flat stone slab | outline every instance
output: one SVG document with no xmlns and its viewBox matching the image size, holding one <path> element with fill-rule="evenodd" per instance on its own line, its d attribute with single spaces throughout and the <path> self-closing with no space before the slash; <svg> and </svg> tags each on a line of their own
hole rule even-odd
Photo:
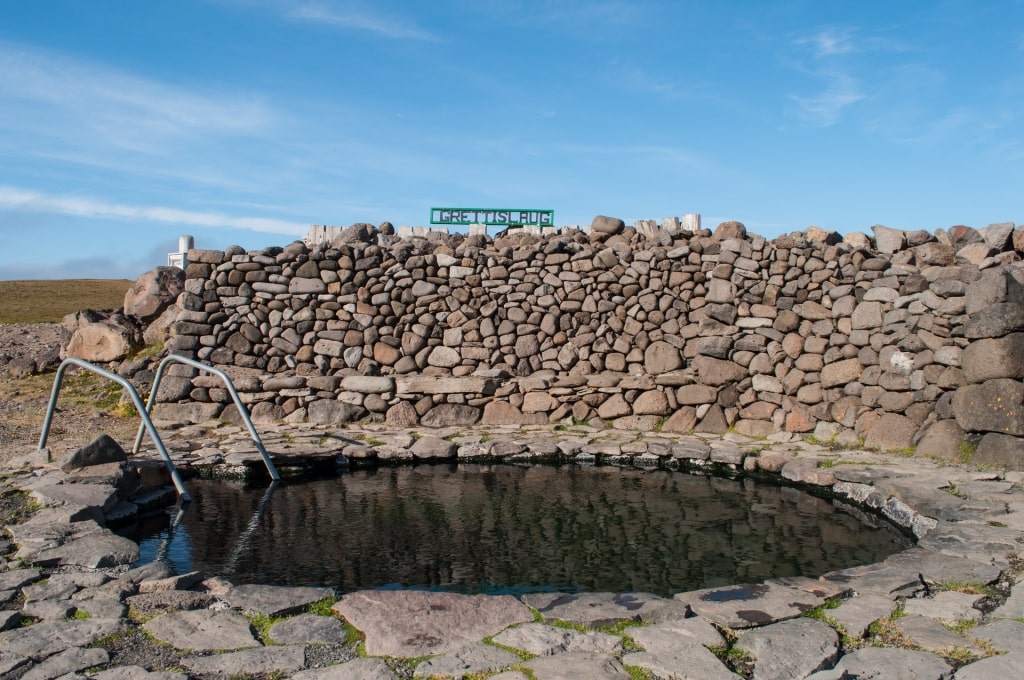
<svg viewBox="0 0 1024 680">
<path fill-rule="evenodd" d="M 466 646 L 460 649 L 437 656 L 420 663 L 415 669 L 414 678 L 428 678 L 436 676 L 450 676 L 460 678 L 469 674 L 490 672 L 510 666 L 521 661 L 520 657 L 512 653 L 493 646 L 478 642 Z"/>
<path fill-rule="evenodd" d="M 183 658 L 180 663 L 193 672 L 204 676 L 215 675 L 231 677 L 242 671 L 248 674 L 289 674 L 303 669 L 305 665 L 305 646 L 286 645 L 282 646 L 263 647 L 207 656 L 196 656 Z"/>
<path fill-rule="evenodd" d="M 979 658 L 986 655 L 985 650 L 967 638 L 947 629 L 938 619 L 911 614 L 900 618 L 893 622 L 894 627 L 915 648 L 940 654 L 945 654 L 955 649 L 968 651 L 973 656 Z"/>
<path fill-rule="evenodd" d="M 647 670 L 657 678 L 681 678 L 687 680 L 735 680 L 739 677 L 730 670 L 708 649 L 694 640 L 684 640 L 676 646 L 650 651 L 636 652 L 627 654 L 622 657 L 622 664 L 629 666 L 635 666 Z"/>
<path fill-rule="evenodd" d="M 860 593 L 873 592 L 888 595 L 910 595 L 921 587 L 920 576 L 933 583 L 952 581 L 979 583 L 990 583 L 998 578 L 1001 571 L 1000 567 L 956 555 L 938 553 L 918 547 L 914 547 L 892 555 L 880 563 L 834 571 L 823 576 L 821 580 L 856 590 Z"/>
<path fill-rule="evenodd" d="M 998 652 L 1024 652 L 1024 623 L 1018 620 L 1000 619 L 979 626 L 968 632 L 972 639 L 984 641 L 990 643 Z"/>
<path fill-rule="evenodd" d="M 246 612 L 253 612 L 273 617 L 299 613 L 313 603 L 329 598 L 333 599 L 335 594 L 333 589 L 324 587 L 295 587 L 245 584 L 234 587 L 220 598 L 225 601 L 233 608 Z"/>
<path fill-rule="evenodd" d="M 166 671 L 150 671 L 138 666 L 123 666 L 101 671 L 91 676 L 92 680 L 186 680 L 187 676 L 183 673 L 170 672 Z"/>
<path fill-rule="evenodd" d="M 122 620 L 100 619 L 64 621 L 45 621 L 29 626 L 0 633 L 0 648 L 11 654 L 36 660 L 41 660 L 72 647 L 86 647 L 103 637 L 121 632 L 125 625 Z"/>
<path fill-rule="evenodd" d="M 958 670 L 955 676 L 956 680 L 998 680 L 1024 677 L 1024 653 L 1012 653 L 1005 655 L 993 656 L 965 665 Z"/>
<path fill-rule="evenodd" d="M 78 566 L 90 568 L 107 568 L 133 563 L 139 559 L 139 547 L 134 541 L 117 535 L 106 530 L 74 538 L 58 547 L 38 552 L 31 558 L 37 563 L 50 566 Z"/>
<path fill-rule="evenodd" d="M 952 673 L 952 667 L 937 655 L 927 652 L 900 649 L 867 647 L 855 651 L 841 658 L 835 668 L 808 676 L 808 680 L 840 680 L 852 677 L 859 680 L 947 680 Z"/>
<path fill-rule="evenodd" d="M 345 639 L 345 628 L 341 621 L 333 617 L 316 615 L 307 613 L 292 617 L 276 623 L 269 628 L 267 635 L 271 641 L 277 644 L 342 644 Z"/>
<path fill-rule="evenodd" d="M 905 601 L 905 614 L 910 615 L 916 615 L 928 617 L 952 624 L 968 620 L 976 621 L 981 619 L 981 612 L 973 605 L 983 599 L 983 595 L 961 593 L 952 591 L 943 591 L 934 594 L 932 598 L 910 598 Z"/>
<path fill-rule="evenodd" d="M 218 599 L 211 593 L 192 591 L 158 591 L 128 597 L 126 600 L 129 607 L 143 615 L 151 615 L 180 611 L 206 609 Z"/>
<path fill-rule="evenodd" d="M 360 658 L 343 663 L 324 668 L 313 669 L 297 672 L 291 676 L 292 680 L 398 680 L 398 676 L 390 669 L 382 659 L 376 658 Z"/>
<path fill-rule="evenodd" d="M 493 641 L 504 646 L 522 650 L 534 655 L 541 656 L 573 652 L 612 654 L 620 650 L 622 641 L 621 637 L 597 632 L 585 632 L 534 622 L 510 628 L 493 637 Z"/>
<path fill-rule="evenodd" d="M 106 650 L 99 648 L 70 648 L 49 657 L 31 668 L 22 676 L 21 680 L 51 680 L 70 673 L 74 673 L 108 663 L 109 655 Z"/>
<path fill-rule="evenodd" d="M 1001 607 L 995 610 L 991 615 L 995 618 L 1004 618 L 1011 619 L 1024 618 L 1024 584 L 1018 584 L 1013 589 L 1010 595 Z"/>
<path fill-rule="evenodd" d="M 77 506 L 93 506 L 98 507 L 105 511 L 113 509 L 118 500 L 117 489 L 113 486 L 102 484 L 73 484 L 52 483 L 35 485 L 29 495 L 43 505 L 52 506 L 72 505 Z"/>
<path fill-rule="evenodd" d="M 733 629 L 741 629 L 766 625 L 779 621 L 797 617 L 809 610 L 822 604 L 825 598 L 802 589 L 782 586 L 774 583 L 745 584 L 700 590 L 675 595 L 675 599 L 690 606 L 695 613 L 715 623 Z"/>
<path fill-rule="evenodd" d="M 25 670 L 32 662 L 29 658 L 17 655 L 4 650 L 0 650 L 0 677 L 13 677 L 14 673 Z"/>
<path fill-rule="evenodd" d="M 825 611 L 826 615 L 832 618 L 843 627 L 848 636 L 859 639 L 863 637 L 872 622 L 890 615 L 897 603 L 888 596 L 869 592 L 862 594 L 858 594 L 843 602 L 839 607 Z"/>
<path fill-rule="evenodd" d="M 37 568 L 23 568 L 0 572 L 0 591 L 21 589 L 29 585 L 42 578 L 41 571 Z"/>
<path fill-rule="evenodd" d="M 533 616 L 528 607 L 512 596 L 475 596 L 436 592 L 365 590 L 344 595 L 332 608 L 366 636 L 365 647 L 367 654 L 377 656 L 412 657 L 450 652 L 498 633 L 510 625 L 533 621 Z"/>
<path fill-rule="evenodd" d="M 593 655 L 582 653 L 568 653 L 553 656 L 539 657 L 523 663 L 524 667 L 530 669 L 538 680 L 579 680 L 585 678 L 589 680 L 629 680 L 630 677 L 623 664 L 611 656 Z"/>
<path fill-rule="evenodd" d="M 611 625 L 624 621 L 659 622 L 676 618 L 684 618 L 687 613 L 686 605 L 648 593 L 583 593 L 577 594 L 555 593 L 531 593 L 523 596 L 523 602 L 539 611 L 546 620 L 561 620 L 592 627 Z"/>
<path fill-rule="evenodd" d="M 680 645 L 689 645 L 692 641 L 708 648 L 718 646 L 723 647 L 727 646 L 727 642 L 720 632 L 704 619 L 696 617 L 627 629 L 627 632 L 633 640 L 645 650 L 649 652 L 665 652 L 672 651 Z"/>
<path fill-rule="evenodd" d="M 169 613 L 159 616 L 143 624 L 143 628 L 157 639 L 181 650 L 191 650 L 195 652 L 212 652 L 224 650 L 235 650 L 260 646 L 259 641 L 254 637 L 249 620 L 234 611 L 195 610 Z"/>
<path fill-rule="evenodd" d="M 754 658 L 754 677 L 758 680 L 784 680 L 804 678 L 816 671 L 831 668 L 837 659 L 839 651 L 839 638 L 837 633 L 824 622 L 811 618 L 797 618 L 751 630 L 740 635 L 734 647 L 747 653 Z"/>
</svg>

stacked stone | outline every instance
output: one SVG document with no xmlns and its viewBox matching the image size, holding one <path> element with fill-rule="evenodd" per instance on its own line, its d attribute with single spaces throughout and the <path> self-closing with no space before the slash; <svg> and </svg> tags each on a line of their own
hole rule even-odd
<svg viewBox="0 0 1024 680">
<path fill-rule="evenodd" d="M 994 338 L 986 329 L 970 330 L 969 285 L 987 275 L 1016 269 L 1024 236 L 1009 223 L 976 230 L 961 226 L 933 234 L 874 227 L 875 245 L 862 233 L 846 237 L 816 228 L 766 242 L 735 221 L 692 233 L 645 223 L 640 231 L 603 216 L 588 231 L 540 235 L 396 238 L 363 224 L 348 229 L 330 243 L 312 247 L 300 242 L 261 251 L 193 251 L 168 348 L 228 369 L 256 417 L 329 423 L 371 418 L 402 426 L 598 421 L 627 429 L 765 434 L 782 430 L 887 449 L 905 448 L 955 421 L 953 393 L 967 383 L 960 363 L 970 341 Z M 160 399 L 227 403 L 223 389 L 176 366 L 178 379 Z"/>
<path fill-rule="evenodd" d="M 963 327 L 963 333 L 968 343 L 962 354 L 963 385 L 956 390 L 949 405 L 937 412 L 946 418 L 934 423 L 925 434 L 925 443 L 949 450 L 959 442 L 967 455 L 977 447 L 972 462 L 997 466 L 1018 465 L 1024 446 L 1024 308 L 1024 267 L 990 269 L 966 289 L 965 304 L 968 318 Z"/>
</svg>

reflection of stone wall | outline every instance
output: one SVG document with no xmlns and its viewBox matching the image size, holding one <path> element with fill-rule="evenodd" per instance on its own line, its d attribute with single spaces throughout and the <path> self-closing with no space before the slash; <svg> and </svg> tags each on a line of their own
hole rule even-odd
<svg viewBox="0 0 1024 680">
<path fill-rule="evenodd" d="M 242 545 L 241 538 L 263 489 L 245 491 L 240 484 L 194 484 L 198 507 L 184 517 L 192 555 L 191 569 L 224 575 L 226 563 L 236 560 L 237 572 L 260 575 L 258 580 L 285 583 L 325 582 L 345 590 L 399 583 L 422 585 L 459 584 L 474 587 L 489 584 L 577 586 L 589 591 L 652 591 L 667 596 L 679 591 L 782 576 L 817 575 L 833 569 L 878 561 L 903 546 L 891 529 L 868 526 L 827 501 L 794 488 L 671 472 L 603 466 L 397 466 L 353 471 L 339 478 L 289 486 L 276 490 L 259 530 Z"/>
<path fill-rule="evenodd" d="M 395 426 L 590 421 L 627 429 L 767 434 L 777 431 L 814 433 L 819 439 L 899 450 L 917 444 L 929 454 L 956 458 L 966 440 L 985 431 L 978 456 L 1020 467 L 1021 456 L 995 453 L 1021 447 L 1020 331 L 1024 331 L 1020 257 L 1024 233 L 1009 223 L 980 230 L 958 227 L 932 234 L 875 227 L 874 241 L 859 233 L 846 238 L 815 228 L 768 242 L 732 221 L 710 231 L 661 230 L 651 222 L 638 231 L 604 217 L 590 231 L 543 235 L 396 238 L 362 224 L 342 232 L 333 242 L 312 248 L 301 242 L 257 252 L 191 250 L 181 310 L 172 328 L 171 349 L 228 368 L 256 417 L 333 423 L 365 418 L 386 420 Z M 189 384 L 181 366 L 174 396 L 206 403 L 201 415 L 216 415 L 226 396 L 216 383 L 201 377 Z M 992 411 L 993 399 L 1015 408 Z"/>
</svg>

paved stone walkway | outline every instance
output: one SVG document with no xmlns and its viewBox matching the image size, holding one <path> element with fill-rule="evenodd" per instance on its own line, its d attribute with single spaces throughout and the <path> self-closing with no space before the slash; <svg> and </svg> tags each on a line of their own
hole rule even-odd
<svg viewBox="0 0 1024 680">
<path fill-rule="evenodd" d="M 327 612 L 321 604 L 335 595 L 331 589 L 237 586 L 199 574 L 173 574 L 161 563 L 128 569 L 138 558 L 138 546 L 104 528 L 107 516 L 130 514 L 138 504 L 118 496 L 119 466 L 107 463 L 65 473 L 31 453 L 3 484 L 28 491 L 43 508 L 0 540 L 0 677 L 27 680 L 58 678 L 210 678 L 240 675 L 304 678 L 488 677 L 501 679 L 626 678 L 637 668 L 654 678 L 811 678 L 818 680 L 853 678 L 986 679 L 1024 677 L 1024 592 L 1019 575 L 1024 529 L 1024 474 L 972 469 L 927 459 L 829 449 L 783 435 L 757 440 L 728 435 L 720 438 L 577 428 L 469 428 L 413 433 L 354 427 L 339 431 L 292 424 L 286 427 L 263 426 L 263 439 L 283 470 L 363 459 L 473 459 L 488 456 L 506 461 L 556 457 L 566 460 L 774 475 L 788 483 L 827 487 L 839 498 L 877 511 L 916 534 L 918 545 L 876 564 L 841 570 L 816 578 L 782 578 L 660 597 L 641 593 L 533 594 L 517 598 L 406 591 L 361 591 L 342 594 Z M 165 439 L 180 466 L 214 465 L 241 472 L 258 470 L 259 460 L 239 428 L 212 423 L 173 430 Z M 173 661 L 143 667 L 124 665 L 117 643 L 142 629 Z M 363 637 L 358 649 L 347 636 L 354 627 Z M 159 477 L 159 469 L 146 468 L 142 476 Z"/>
</svg>

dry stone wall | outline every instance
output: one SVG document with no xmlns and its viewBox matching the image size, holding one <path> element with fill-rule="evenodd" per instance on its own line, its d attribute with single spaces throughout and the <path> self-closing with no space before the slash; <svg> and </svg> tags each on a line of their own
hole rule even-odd
<svg viewBox="0 0 1024 680">
<path fill-rule="evenodd" d="M 335 423 L 372 418 L 402 427 L 586 421 L 623 429 L 741 433 L 756 436 L 782 431 L 812 434 L 821 440 L 890 450 L 910 448 L 951 459 L 976 452 L 979 461 L 1020 468 L 1024 426 L 1024 272 L 1020 260 L 1024 234 L 1009 223 L 978 230 L 960 226 L 930 234 L 875 227 L 872 235 L 840 235 L 815 228 L 769 241 L 732 222 L 692 233 L 661 230 L 649 222 L 627 229 L 620 220 L 600 217 L 586 233 L 575 231 L 549 235 L 399 237 L 363 224 L 346 229 L 329 244 L 297 243 L 256 252 L 192 250 L 167 348 L 217 365 L 230 372 L 255 418 Z M 158 398 L 168 417 L 230 417 L 228 394 L 216 383 L 177 365 Z"/>
</svg>

